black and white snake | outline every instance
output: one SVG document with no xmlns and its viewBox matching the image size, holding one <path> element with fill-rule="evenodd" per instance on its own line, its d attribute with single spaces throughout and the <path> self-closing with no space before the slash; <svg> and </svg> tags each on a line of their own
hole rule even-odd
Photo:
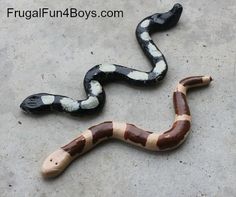
<svg viewBox="0 0 236 197">
<path fill-rule="evenodd" d="M 145 72 L 122 66 L 113 64 L 104 64 L 96 65 L 87 72 L 84 79 L 84 86 L 87 98 L 83 100 L 75 100 L 66 96 L 56 95 L 45 93 L 34 94 L 28 97 L 21 103 L 20 107 L 26 112 L 36 113 L 48 111 L 57 111 L 66 112 L 74 115 L 97 110 L 103 107 L 105 100 L 105 93 L 102 86 L 103 83 L 112 81 L 121 80 L 127 81 L 130 84 L 147 86 L 150 85 L 155 84 L 160 81 L 165 77 L 167 70 L 167 63 L 164 56 L 151 39 L 150 34 L 154 32 L 166 30 L 174 26 L 178 23 L 183 7 L 179 4 L 175 4 L 171 10 L 165 13 L 157 13 L 145 18 L 137 25 L 136 32 L 137 40 L 146 56 L 147 56 L 153 67 L 153 69 L 149 72 Z"/>
</svg>

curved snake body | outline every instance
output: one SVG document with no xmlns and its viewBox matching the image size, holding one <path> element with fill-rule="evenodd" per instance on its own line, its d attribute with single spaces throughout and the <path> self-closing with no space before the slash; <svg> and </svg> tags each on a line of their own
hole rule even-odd
<svg viewBox="0 0 236 197">
<path fill-rule="evenodd" d="M 84 79 L 84 86 L 87 96 L 87 98 L 83 100 L 75 100 L 66 96 L 56 95 L 45 93 L 34 94 L 28 97 L 22 102 L 20 106 L 24 111 L 34 113 L 49 111 L 60 111 L 72 114 L 79 114 L 87 112 L 92 112 L 103 107 L 105 100 L 105 93 L 102 86 L 103 83 L 112 81 L 121 80 L 127 81 L 130 84 L 147 86 L 150 85 L 155 84 L 160 81 L 165 77 L 167 70 L 167 64 L 164 56 L 151 39 L 150 34 L 157 31 L 166 30 L 176 25 L 178 22 L 182 12 L 182 6 L 179 4 L 175 4 L 171 10 L 165 13 L 158 13 L 145 18 L 138 25 L 136 29 L 136 36 L 139 44 L 154 68 L 149 72 L 145 72 L 114 64 L 103 64 L 97 65 L 88 71 Z"/>
<path fill-rule="evenodd" d="M 108 121 L 91 127 L 87 130 L 83 132 L 75 139 L 66 145 L 62 147 L 48 156 L 44 162 L 42 168 L 42 172 L 43 176 L 47 177 L 51 177 L 59 175 L 75 158 L 89 150 L 102 141 L 108 139 L 113 138 L 121 140 L 141 147 L 148 150 L 157 151 L 162 151 L 175 148 L 181 144 L 186 138 L 189 133 L 190 129 L 191 116 L 186 96 L 186 91 L 190 88 L 198 86 L 204 86 L 209 84 L 212 80 L 212 78 L 208 76 L 194 76 L 183 79 L 179 82 L 173 94 L 173 101 L 175 112 L 175 118 L 174 122 L 172 126 L 169 130 L 159 133 L 152 132 L 141 129 L 132 124 L 124 123 L 120 123 L 112 121 Z"/>
</svg>

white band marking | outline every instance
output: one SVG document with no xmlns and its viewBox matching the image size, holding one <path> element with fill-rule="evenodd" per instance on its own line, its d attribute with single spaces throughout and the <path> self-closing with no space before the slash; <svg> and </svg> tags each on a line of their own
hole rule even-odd
<svg viewBox="0 0 236 197">
<path fill-rule="evenodd" d="M 98 101 L 97 97 L 91 96 L 86 100 L 81 102 L 81 108 L 84 109 L 92 109 L 98 106 L 99 105 L 99 101 Z"/>
<path fill-rule="evenodd" d="M 128 76 L 129 77 L 135 80 L 148 80 L 148 74 L 144 72 L 137 71 L 133 71 L 129 73 Z"/>
<path fill-rule="evenodd" d="M 167 66 L 164 60 L 160 60 L 162 61 L 157 62 L 155 68 L 154 67 L 153 72 L 157 74 L 161 74 L 167 67 Z"/>
<path fill-rule="evenodd" d="M 142 34 L 141 32 L 140 38 L 141 36 L 142 40 L 148 41 L 152 39 L 151 38 L 148 32 L 143 32 Z"/>
<path fill-rule="evenodd" d="M 162 55 L 160 51 L 158 50 L 156 46 L 151 43 L 149 43 L 148 46 L 149 53 L 154 57 L 161 57 Z"/>
<path fill-rule="evenodd" d="M 103 72 L 114 72 L 116 69 L 115 65 L 111 64 L 102 64 L 99 66 L 99 70 L 101 70 Z"/>
<path fill-rule="evenodd" d="M 64 98 L 60 100 L 61 106 L 62 104 L 63 109 L 70 112 L 78 110 L 80 105 L 77 101 L 70 98 Z"/>
<path fill-rule="evenodd" d="M 147 26 L 150 24 L 150 20 L 146 19 L 148 20 L 145 20 L 139 25 L 143 28 L 149 27 Z"/>
<path fill-rule="evenodd" d="M 41 98 L 42 102 L 46 105 L 49 105 L 53 103 L 55 99 L 55 96 L 49 95 L 44 95 L 46 96 L 41 96 Z"/>
<path fill-rule="evenodd" d="M 95 80 L 91 80 L 90 84 L 90 88 L 93 95 L 98 96 L 101 92 L 102 94 L 102 87 L 100 83 L 99 82 Z"/>
</svg>

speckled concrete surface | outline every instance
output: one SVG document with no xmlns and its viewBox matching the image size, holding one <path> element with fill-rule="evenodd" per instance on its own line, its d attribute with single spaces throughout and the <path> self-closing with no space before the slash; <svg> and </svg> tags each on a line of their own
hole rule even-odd
<svg viewBox="0 0 236 197">
<path fill-rule="evenodd" d="M 153 39 L 164 53 L 169 64 L 169 71 L 163 83 L 155 88 L 139 88 L 120 83 L 106 85 L 107 100 L 103 111 L 95 115 L 78 118 L 59 113 L 36 117 L 27 115 L 21 112 L 19 105 L 24 98 L 32 93 L 45 92 L 67 95 L 76 98 L 83 98 L 85 95 L 82 83 L 86 70 L 99 63 L 116 63 L 143 70 L 150 70 L 150 65 L 137 44 L 134 34 L 135 27 L 142 18 L 155 12 L 161 12 L 170 9 L 175 1 L 138 0 L 106 1 L 82 1 L 74 0 L 68 1 L 44 0 L 38 1 L 14 0 L 10 1 L 0 0 L 1 27 L 0 32 L 0 82 L 1 93 L 0 103 L 0 196 L 40 196 L 85 196 L 176 196 L 236 196 L 236 108 L 235 72 L 236 60 L 236 28 L 235 24 L 236 12 L 236 4 L 234 0 L 223 1 L 219 0 L 180 1 L 185 9 L 178 26 L 170 31 L 153 35 Z M 164 153 L 152 153 L 115 141 L 102 144 L 73 163 L 61 177 L 48 181 L 43 179 L 39 172 L 42 163 L 47 155 L 76 136 L 79 132 L 96 123 L 106 120 L 126 121 L 151 130 L 159 131 L 170 127 L 174 117 L 171 94 L 177 82 L 187 75 L 211 74 L 214 80 L 211 86 L 191 92 L 188 97 L 193 119 L 192 132 L 184 145 L 175 151 Z M 124 18 L 96 19 L 35 19 L 28 21 L 21 19 L 6 18 L 6 7 L 27 8 L 51 7 L 56 9 L 70 7 L 76 7 L 82 9 L 120 9 L 124 11 Z"/>
</svg>

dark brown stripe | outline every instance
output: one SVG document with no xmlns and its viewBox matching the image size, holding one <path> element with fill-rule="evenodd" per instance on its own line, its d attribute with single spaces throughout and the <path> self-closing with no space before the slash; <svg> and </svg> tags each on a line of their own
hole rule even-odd
<svg viewBox="0 0 236 197">
<path fill-rule="evenodd" d="M 72 141 L 68 144 L 62 147 L 61 147 L 64 151 L 68 152 L 71 156 L 73 156 L 82 152 L 84 148 L 86 142 L 86 138 L 85 140 L 84 136 L 81 136 Z"/>
<path fill-rule="evenodd" d="M 157 146 L 161 149 L 165 149 L 173 147 L 177 145 L 183 140 L 185 135 L 186 135 L 190 128 L 190 122 L 186 120 L 180 121 L 178 121 L 173 124 L 172 128 L 161 135 L 159 137 L 157 142 Z"/>
<path fill-rule="evenodd" d="M 189 77 L 181 80 L 180 83 L 185 86 L 188 86 L 202 84 L 203 83 L 202 78 L 202 76 L 192 76 L 194 77 Z"/>
<path fill-rule="evenodd" d="M 111 137 L 113 134 L 113 125 L 111 121 L 107 121 L 107 122 L 102 123 L 95 126 L 90 127 L 89 130 L 91 130 L 93 137 L 93 143 L 95 143 L 99 141 L 101 139 L 105 137 Z"/>
<path fill-rule="evenodd" d="M 124 138 L 127 140 L 128 139 L 133 142 L 135 143 L 139 143 L 144 146 L 146 145 L 146 142 L 148 137 L 152 132 L 145 131 L 136 127 L 136 126 L 131 124 L 127 124 L 126 130 L 124 136 Z"/>
<path fill-rule="evenodd" d="M 174 109 L 175 107 L 175 112 L 177 115 L 181 115 L 185 114 L 190 115 L 190 112 L 189 107 L 187 102 L 186 97 L 182 92 L 174 92 L 173 97 Z"/>
</svg>

